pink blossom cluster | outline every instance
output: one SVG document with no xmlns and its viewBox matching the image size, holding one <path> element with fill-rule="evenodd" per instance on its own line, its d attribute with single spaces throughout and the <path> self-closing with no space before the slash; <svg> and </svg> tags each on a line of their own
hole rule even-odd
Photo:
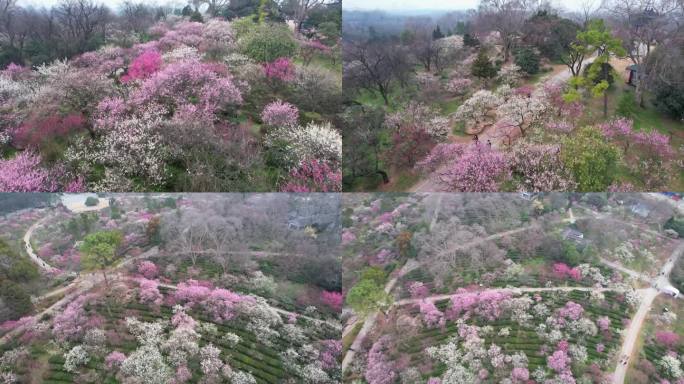
<svg viewBox="0 0 684 384">
<path fill-rule="evenodd" d="M 511 298 L 512 294 L 506 290 L 467 291 L 463 289 L 459 289 L 456 294 L 452 295 L 450 299 L 450 305 L 446 312 L 447 318 L 451 320 L 459 318 L 464 314 L 468 315 L 473 313 L 483 317 L 490 321 L 495 320 L 501 316 L 503 312 L 502 304 L 507 300 Z"/>
<path fill-rule="evenodd" d="M 13 139 L 14 144 L 22 148 L 29 147 L 36 147 L 45 141 L 60 136 L 64 136 L 82 130 L 86 124 L 85 118 L 81 113 L 71 114 L 65 116 L 50 116 L 46 118 L 36 118 L 27 120 L 20 126 L 14 130 Z"/>
<path fill-rule="evenodd" d="M 324 369 L 332 369 L 338 366 L 337 358 L 341 355 L 342 349 L 342 344 L 341 340 L 330 339 L 328 340 L 324 340 L 321 342 L 322 348 L 319 353 L 319 358 L 321 362 Z"/>
<path fill-rule="evenodd" d="M 578 267 L 570 268 L 567 264 L 563 263 L 554 263 L 553 268 L 553 272 L 554 276 L 558 279 L 563 279 L 570 278 L 576 281 L 580 281 L 582 277 L 581 275 L 581 271 Z"/>
<path fill-rule="evenodd" d="M 510 178 L 511 172 L 508 162 L 507 157 L 504 153 L 485 145 L 480 145 L 474 144 L 467 147 L 462 156 L 453 163 L 449 165 L 447 169 L 439 174 L 441 184 L 445 185 L 450 191 L 469 192 L 489 192 L 498 190 L 500 183 Z"/>
<path fill-rule="evenodd" d="M 0 159 L 0 191 L 7 192 L 53 192 L 57 190 L 58 186 L 55 179 L 48 170 L 41 167 L 41 156 L 29 150 L 18 153 L 15 157 L 8 159 Z"/>
<path fill-rule="evenodd" d="M 657 343 L 669 349 L 673 349 L 679 342 L 680 338 L 678 334 L 670 331 L 657 331 L 655 335 L 655 339 Z"/>
<path fill-rule="evenodd" d="M 143 276 L 147 279 L 151 279 L 155 278 L 158 274 L 158 269 L 156 265 L 152 262 L 147 260 L 144 260 L 138 264 L 137 270 L 139 274 Z"/>
<path fill-rule="evenodd" d="M 336 312 L 341 311 L 343 303 L 343 296 L 341 292 L 327 291 L 321 291 L 321 301 Z"/>
<path fill-rule="evenodd" d="M 425 299 L 419 302 L 419 309 L 425 323 L 427 327 L 444 326 L 446 319 L 443 312 L 439 311 L 433 302 Z"/>
<path fill-rule="evenodd" d="M 303 49 L 308 49 L 325 53 L 329 53 L 332 49 L 321 42 L 322 41 L 316 40 L 306 40 L 301 42 L 301 45 Z"/>
<path fill-rule="evenodd" d="M 139 105 L 154 103 L 161 105 L 172 111 L 192 102 L 198 109 L 212 115 L 219 107 L 225 104 L 241 104 L 243 99 L 240 91 L 233 81 L 232 76 L 219 77 L 210 65 L 194 60 L 188 60 L 171 63 L 142 82 L 141 86 L 131 94 L 131 103 Z"/>
<path fill-rule="evenodd" d="M 295 78 L 295 68 L 293 64 L 290 59 L 285 57 L 282 57 L 277 59 L 272 62 L 264 64 L 264 73 L 267 78 L 279 80 L 285 82 L 292 82 Z"/>
<path fill-rule="evenodd" d="M 429 293 L 429 291 L 426 285 L 422 282 L 417 281 L 413 281 L 408 284 L 408 291 L 412 298 L 422 298 L 426 297 Z"/>
<path fill-rule="evenodd" d="M 547 358 L 547 363 L 549 367 L 559 373 L 565 372 L 569 370 L 569 366 L 571 359 L 569 355 L 563 350 L 556 350 L 552 355 Z"/>
<path fill-rule="evenodd" d="M 572 301 L 568 301 L 563 308 L 558 309 L 558 315 L 562 318 L 573 320 L 579 320 L 583 314 L 584 310 L 582 306 Z"/>
<path fill-rule="evenodd" d="M 12 80 L 17 81 L 21 79 L 25 78 L 31 75 L 31 71 L 30 67 L 26 67 L 16 64 L 12 62 L 3 70 L 0 71 L 0 75 L 5 76 Z"/>
<path fill-rule="evenodd" d="M 33 322 L 34 318 L 31 316 L 24 316 L 17 320 L 8 320 L 0 324 L 0 331 L 7 332 L 31 323 Z"/>
<path fill-rule="evenodd" d="M 515 382 L 525 382 L 530 379 L 529 378 L 529 371 L 527 368 L 521 367 L 516 367 L 512 369 L 511 374 L 511 379 Z"/>
<path fill-rule="evenodd" d="M 441 165 L 445 163 L 454 161 L 460 157 L 464 152 L 466 147 L 464 144 L 456 143 L 439 143 L 434 146 L 426 157 L 422 160 L 416 163 L 415 168 L 422 171 L 428 172 L 432 172 L 438 168 Z"/>
<path fill-rule="evenodd" d="M 342 175 L 341 168 L 331 165 L 329 161 L 314 159 L 309 159 L 301 162 L 299 166 L 290 170 L 288 181 L 281 187 L 281 192 L 337 192 L 341 191 Z"/>
<path fill-rule="evenodd" d="M 183 310 L 177 310 L 174 314 L 171 319 L 171 323 L 175 328 L 179 328 L 194 329 L 198 323 L 194 319 Z"/>
<path fill-rule="evenodd" d="M 289 103 L 278 100 L 270 103 L 265 106 L 261 114 L 261 118 L 264 124 L 274 127 L 291 127 L 296 126 L 299 118 L 299 111 L 297 107 Z"/>
<path fill-rule="evenodd" d="M 113 351 L 105 357 L 105 365 L 107 369 L 111 371 L 116 369 L 121 366 L 121 365 L 126 358 L 126 356 L 124 353 L 117 351 Z"/>
<path fill-rule="evenodd" d="M 174 296 L 178 302 L 184 302 L 187 307 L 193 307 L 199 305 L 211 315 L 215 321 L 225 321 L 233 319 L 237 315 L 236 308 L 241 303 L 254 304 L 256 300 L 249 296 L 244 296 L 222 288 L 211 288 L 195 280 L 191 279 L 179 284 Z"/>
<path fill-rule="evenodd" d="M 85 311 L 84 306 L 91 296 L 78 296 L 77 298 L 67 305 L 65 309 L 54 317 L 52 333 L 58 341 L 75 340 L 81 337 L 86 330 L 88 321 L 90 320 Z"/>
<path fill-rule="evenodd" d="M 467 93 L 471 88 L 473 83 L 471 79 L 465 78 L 453 78 L 448 81 L 446 85 L 446 90 L 456 95 L 463 95 Z"/>
<path fill-rule="evenodd" d="M 126 74 L 121 77 L 121 81 L 125 83 L 136 80 L 145 79 L 160 69 L 162 64 L 162 58 L 160 53 L 155 50 L 149 50 L 144 52 L 133 60 L 129 66 Z"/>
<path fill-rule="evenodd" d="M 341 244 L 344 245 L 348 244 L 356 240 L 356 235 L 348 229 L 344 229 L 342 232 L 341 239 Z"/>
<path fill-rule="evenodd" d="M 396 371 L 384 354 L 384 350 L 388 347 L 389 340 L 389 336 L 382 336 L 373 344 L 367 355 L 367 368 L 364 376 L 368 384 L 392 384 L 396 377 Z"/>
<path fill-rule="evenodd" d="M 185 21 L 180 23 L 172 30 L 167 31 L 158 41 L 160 47 L 165 50 L 169 50 L 183 46 L 183 45 L 198 48 L 202 41 L 202 35 L 204 27 L 202 23 Z M 158 32 L 162 32 L 161 27 L 155 31 Z"/>
<path fill-rule="evenodd" d="M 599 329 L 600 330 L 604 332 L 609 330 L 610 329 L 611 321 L 609 317 L 605 316 L 602 316 L 597 319 L 597 325 Z"/>
<path fill-rule="evenodd" d="M 161 305 L 163 300 L 163 296 L 158 289 L 159 281 L 142 278 L 139 281 L 140 290 L 139 291 L 139 295 L 141 303 L 148 304 Z"/>
<path fill-rule="evenodd" d="M 600 125 L 601 130 L 606 137 L 617 141 L 621 143 L 625 152 L 629 149 L 630 145 L 633 144 L 640 146 L 644 152 L 653 156 L 665 159 L 669 159 L 674 155 L 674 151 L 670 145 L 669 140 L 669 136 L 660 133 L 655 130 L 647 132 L 641 131 L 637 131 L 633 128 L 633 124 L 632 120 L 621 118 Z"/>
<path fill-rule="evenodd" d="M 386 249 L 382 249 L 375 255 L 373 263 L 376 264 L 384 264 L 388 262 L 391 258 L 392 256 L 391 251 L 390 251 Z"/>
</svg>

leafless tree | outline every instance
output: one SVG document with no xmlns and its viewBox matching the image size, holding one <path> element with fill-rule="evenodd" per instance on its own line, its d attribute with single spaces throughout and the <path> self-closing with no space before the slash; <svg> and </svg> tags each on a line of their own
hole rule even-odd
<svg viewBox="0 0 684 384">
<path fill-rule="evenodd" d="M 322 6 L 326 3 L 326 0 L 289 0 L 286 4 L 290 11 L 293 19 L 295 23 L 296 31 L 301 33 L 301 29 L 304 22 L 310 15 L 312 11 Z"/>
<path fill-rule="evenodd" d="M 349 84 L 350 86 L 361 88 L 380 93 L 386 105 L 388 105 L 392 82 L 404 83 L 408 74 L 411 70 L 407 58 L 408 54 L 403 47 L 384 41 L 353 41 L 343 44 L 345 61 L 344 76 L 345 87 Z"/>
<path fill-rule="evenodd" d="M 215 16 L 220 14 L 224 9 L 230 5 L 230 0 L 205 0 L 208 5 L 208 11 L 210 14 Z"/>
<path fill-rule="evenodd" d="M 103 5 L 98 5 L 92 0 L 64 0 L 60 5 L 53 9 L 57 19 L 60 23 L 62 27 L 63 41 L 67 42 L 72 42 L 73 48 L 79 52 L 84 51 L 87 47 L 88 42 L 99 33 L 104 35 L 106 24 L 111 18 L 110 10 Z"/>
<path fill-rule="evenodd" d="M 483 24 L 483 26 L 499 33 L 503 46 L 504 62 L 508 61 L 512 49 L 521 32 L 525 20 L 528 14 L 528 0 L 481 0 L 479 7 L 478 22 Z"/>
<path fill-rule="evenodd" d="M 653 69 L 650 65 L 649 57 L 656 46 L 666 41 L 678 29 L 674 17 L 679 9 L 676 0 L 616 0 L 606 5 L 615 19 L 614 27 L 616 36 L 623 40 L 623 46 L 632 62 L 637 66 L 636 88 L 635 95 L 640 106 L 644 107 L 644 91 L 647 87 L 649 76 L 656 75 L 651 73 Z"/>
<path fill-rule="evenodd" d="M 154 22 L 155 14 L 155 10 L 149 6 L 142 2 L 137 3 L 132 1 L 125 1 L 121 7 L 121 17 L 123 22 L 126 27 L 138 33 L 145 32 L 150 25 Z"/>
</svg>

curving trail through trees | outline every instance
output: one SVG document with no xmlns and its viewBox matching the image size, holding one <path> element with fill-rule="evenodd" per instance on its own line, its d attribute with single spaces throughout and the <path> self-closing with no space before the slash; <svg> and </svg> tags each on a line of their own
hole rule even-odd
<svg viewBox="0 0 684 384">
<path fill-rule="evenodd" d="M 49 217 L 47 216 L 40 219 L 30 226 L 24 235 L 23 240 L 26 252 L 31 260 L 44 272 L 50 273 L 55 271 L 58 269 L 53 267 L 36 255 L 32 247 L 30 240 L 34 230 L 45 220 Z"/>
<path fill-rule="evenodd" d="M 661 292 L 666 285 L 672 285 L 669 281 L 669 275 L 674 264 L 681 256 L 684 251 L 684 241 L 680 241 L 679 246 L 675 249 L 657 277 L 650 282 L 659 289 L 652 287 L 641 290 L 642 294 L 642 299 L 640 305 L 625 334 L 625 338 L 621 349 L 620 358 L 617 364 L 613 377 L 612 384 L 623 384 L 630 364 L 633 356 L 635 347 L 646 317 L 650 311 L 654 300 Z M 620 360 L 624 357 L 628 357 L 627 364 L 621 364 Z M 682 298 L 681 293 L 677 298 Z"/>
<path fill-rule="evenodd" d="M 645 319 L 656 297 L 666 288 L 672 286 L 669 280 L 670 273 L 674 265 L 684 252 L 684 240 L 680 240 L 680 243 L 672 253 L 668 260 L 661 268 L 657 277 L 652 278 L 601 257 L 600 262 L 610 267 L 626 274 L 635 279 L 649 283 L 651 287 L 634 290 L 642 297 L 639 306 L 633 317 L 627 330 L 620 350 L 620 356 L 632 356 Z M 342 366 L 342 372 L 344 373 L 354 358 L 364 339 L 373 327 L 377 319 L 378 310 L 366 317 L 362 327 L 343 359 Z M 517 288 L 499 288 L 503 290 L 520 293 L 525 292 L 572 291 L 604 292 L 625 290 L 617 288 L 578 287 L 521 287 Z M 464 244 L 459 245 L 443 252 L 441 254 L 472 246 L 482 242 L 497 239 L 507 235 L 521 232 L 539 226 L 531 225 L 530 226 L 502 232 Z M 392 306 L 414 305 L 423 300 L 434 301 L 449 299 L 452 294 L 439 294 L 420 299 L 404 299 L 393 302 Z M 599 219 L 611 220 L 627 224 L 644 231 L 663 237 L 665 236 L 651 229 L 645 229 L 636 224 L 622 220 L 606 216 L 592 211 L 592 216 Z M 623 384 L 629 364 L 622 364 L 618 361 L 613 378 L 612 384 Z M 391 291 L 399 277 L 417 266 L 409 263 L 415 260 L 409 260 L 394 278 L 389 281 L 385 288 L 387 294 Z M 588 216 L 575 216 L 569 211 L 569 217 L 558 221 L 562 222 L 573 222 Z M 356 322 L 352 322 L 345 327 L 344 335 L 352 330 Z M 684 299 L 681 293 L 677 298 Z M 433 216 L 432 227 L 436 221 Z M 438 214 L 437 208 L 434 215 Z"/>
<path fill-rule="evenodd" d="M 440 175 L 446 171 L 449 166 L 448 164 L 439 167 L 433 172 L 427 175 L 409 189 L 410 192 L 434 192 L 445 191 L 445 189 L 440 181 Z M 502 126 L 508 128 L 504 123 L 506 121 L 499 120 L 489 126 L 478 135 L 479 141 L 486 144 L 488 140 L 492 142 L 492 147 L 497 148 L 505 145 L 504 140 L 507 136 L 497 131 L 497 128 Z M 565 83 L 573 76 L 569 68 L 561 72 L 554 75 L 548 75 L 541 77 L 532 93 L 531 98 L 544 98 L 543 90 L 539 85 L 548 81 L 560 83 Z M 595 56 L 585 59 L 583 66 L 591 64 L 596 58 Z"/>
</svg>

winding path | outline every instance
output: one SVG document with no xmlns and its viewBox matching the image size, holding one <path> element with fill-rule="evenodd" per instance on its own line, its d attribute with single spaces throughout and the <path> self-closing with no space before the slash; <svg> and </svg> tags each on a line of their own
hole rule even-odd
<svg viewBox="0 0 684 384">
<path fill-rule="evenodd" d="M 441 166 L 436 170 L 423 178 L 409 189 L 410 192 L 433 192 L 446 191 L 442 185 L 439 180 L 440 175 L 444 173 L 448 167 L 448 163 Z M 539 85 L 548 81 L 560 83 L 566 83 L 572 76 L 571 70 L 567 67 L 564 71 L 554 74 L 543 75 L 535 85 L 535 89 L 532 93 L 531 98 L 540 98 L 544 97 L 543 90 Z M 501 119 L 488 127 L 478 135 L 480 143 L 486 144 L 488 140 L 492 142 L 492 147 L 500 147 L 503 140 L 506 136 L 498 132 L 496 128 L 502 120 Z M 583 68 L 594 61 L 596 57 L 589 57 L 583 63 Z"/>
<path fill-rule="evenodd" d="M 26 232 L 23 238 L 23 240 L 26 252 L 31 260 L 43 271 L 49 273 L 57 270 L 58 269 L 53 267 L 36 255 L 32 247 L 30 240 L 34 230 L 39 226 L 49 217 L 47 216 L 40 219 L 31 225 Z"/>
</svg>

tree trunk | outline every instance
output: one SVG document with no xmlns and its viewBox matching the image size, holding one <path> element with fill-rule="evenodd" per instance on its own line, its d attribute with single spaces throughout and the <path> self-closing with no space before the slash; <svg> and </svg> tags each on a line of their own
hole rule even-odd
<svg viewBox="0 0 684 384">
<path fill-rule="evenodd" d="M 644 104 L 643 87 L 643 80 L 641 75 L 640 77 L 638 73 L 637 74 L 637 82 L 635 92 L 635 96 L 639 105 L 641 108 L 645 108 Z"/>
<path fill-rule="evenodd" d="M 604 98 L 603 103 L 603 112 L 604 118 L 607 118 L 607 114 L 608 96 L 608 90 L 607 88 L 604 92 L 603 97 Z M 607 83 L 608 75 L 607 65 L 601 64 L 602 66 L 603 78 Z"/>
</svg>

